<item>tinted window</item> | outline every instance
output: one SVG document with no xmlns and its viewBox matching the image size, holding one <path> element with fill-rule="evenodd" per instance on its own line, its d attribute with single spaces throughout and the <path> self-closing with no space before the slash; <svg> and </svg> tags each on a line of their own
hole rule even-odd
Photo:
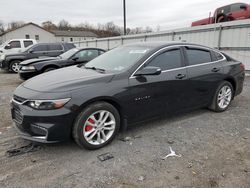
<svg viewBox="0 0 250 188">
<path fill-rule="evenodd" d="M 152 66 L 159 67 L 163 70 L 167 70 L 181 67 L 182 65 L 181 57 L 181 53 L 179 49 L 174 49 L 169 51 L 168 51 L 161 54 L 154 58 L 148 65 L 148 66 Z"/>
<path fill-rule="evenodd" d="M 230 6 L 224 6 L 226 7 L 222 7 L 217 10 L 217 14 L 228 14 L 230 11 Z"/>
<path fill-rule="evenodd" d="M 34 47 L 31 49 L 35 52 L 46 51 L 48 51 L 47 46 L 48 45 L 38 45 Z"/>
<path fill-rule="evenodd" d="M 11 41 L 9 44 L 11 48 L 21 48 L 21 44 L 20 41 Z"/>
<path fill-rule="evenodd" d="M 231 5 L 231 12 L 243 11 L 241 10 L 244 10 L 240 8 L 241 5 L 245 5 L 244 4 L 238 3 L 239 4 L 235 4 Z"/>
<path fill-rule="evenodd" d="M 25 48 L 31 45 L 33 45 L 33 41 L 24 41 L 24 46 Z"/>
<path fill-rule="evenodd" d="M 49 51 L 58 51 L 63 50 L 62 46 L 59 44 L 50 44 L 49 47 Z"/>
<path fill-rule="evenodd" d="M 195 65 L 203 63 L 207 63 L 212 61 L 210 51 L 203 50 L 199 49 L 186 49 L 187 56 L 189 63 L 189 65 Z"/>
<path fill-rule="evenodd" d="M 101 50 L 100 49 L 99 54 L 101 55 L 106 52 Z"/>
<path fill-rule="evenodd" d="M 220 53 L 214 52 L 215 55 L 217 60 L 222 60 L 223 58 L 223 57 Z"/>
</svg>

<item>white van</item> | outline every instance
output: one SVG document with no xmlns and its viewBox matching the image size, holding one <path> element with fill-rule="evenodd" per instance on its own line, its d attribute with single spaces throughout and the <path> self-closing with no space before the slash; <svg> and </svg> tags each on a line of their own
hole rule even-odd
<svg viewBox="0 0 250 188">
<path fill-rule="evenodd" d="M 13 39 L 11 40 L 10 40 L 6 42 L 1 45 L 0 46 L 0 54 L 3 53 L 21 52 L 22 51 L 29 46 L 37 43 L 36 40 L 32 39 Z"/>
</svg>

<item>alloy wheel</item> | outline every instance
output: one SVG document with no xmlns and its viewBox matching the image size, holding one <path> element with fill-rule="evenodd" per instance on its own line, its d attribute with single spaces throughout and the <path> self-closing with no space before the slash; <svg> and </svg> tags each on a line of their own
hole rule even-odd
<svg viewBox="0 0 250 188">
<path fill-rule="evenodd" d="M 223 86 L 220 90 L 218 94 L 217 101 L 218 106 L 222 109 L 223 109 L 227 108 L 231 101 L 232 97 L 232 92 L 231 88 L 227 85 Z"/>
<path fill-rule="evenodd" d="M 15 62 L 17 63 L 13 63 L 11 66 L 11 68 L 14 72 L 18 73 L 19 69 L 19 63 Z"/>
<path fill-rule="evenodd" d="M 116 123 L 116 121 L 114 115 L 110 112 L 105 110 L 102 110 L 95 112 L 89 116 L 84 124 L 83 131 L 83 135 L 86 140 L 89 144 L 96 145 L 100 145 L 106 142 L 111 138 L 115 131 Z"/>
</svg>

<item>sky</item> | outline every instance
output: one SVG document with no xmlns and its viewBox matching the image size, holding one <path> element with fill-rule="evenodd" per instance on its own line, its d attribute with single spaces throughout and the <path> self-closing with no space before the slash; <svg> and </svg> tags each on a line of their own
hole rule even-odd
<svg viewBox="0 0 250 188">
<path fill-rule="evenodd" d="M 123 26 L 123 0 L 0 0 L 0 5 L 1 9 L 0 14 L 0 21 L 7 23 L 13 21 L 19 21 L 32 22 L 40 24 L 44 21 L 50 20 L 55 23 L 57 23 L 63 19 L 67 20 L 70 24 L 75 25 L 87 22 L 94 25 L 101 23 L 103 24 L 111 21 L 120 26 Z M 232 3 L 240 2 L 236 0 L 126 0 L 127 14 L 127 27 L 144 27 L 148 26 L 154 29 L 160 26 L 160 30 L 165 30 L 171 28 L 178 28 L 190 26 L 192 21 L 198 20 L 209 16 L 209 12 L 213 12 L 218 7 Z M 250 0 L 240 0 L 243 2 L 250 4 Z"/>
</svg>

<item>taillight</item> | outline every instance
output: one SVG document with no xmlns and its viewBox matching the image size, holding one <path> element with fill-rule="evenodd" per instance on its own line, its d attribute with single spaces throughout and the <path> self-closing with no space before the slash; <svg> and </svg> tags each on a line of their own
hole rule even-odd
<svg viewBox="0 0 250 188">
<path fill-rule="evenodd" d="M 243 72 L 245 69 L 245 65 L 242 63 L 240 63 L 240 68 Z"/>
</svg>

